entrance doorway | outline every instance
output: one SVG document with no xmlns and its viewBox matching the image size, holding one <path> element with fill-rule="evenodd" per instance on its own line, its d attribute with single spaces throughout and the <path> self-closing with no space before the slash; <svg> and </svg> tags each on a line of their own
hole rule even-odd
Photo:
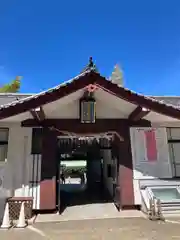
<svg viewBox="0 0 180 240">
<path fill-rule="evenodd" d="M 92 137 L 58 137 L 57 156 L 57 205 L 59 213 L 63 213 L 66 208 L 74 206 L 80 206 L 90 204 L 107 203 L 105 202 L 113 203 L 115 196 L 115 189 L 117 181 L 117 160 L 115 161 L 112 156 L 113 135 L 107 138 L 94 136 Z"/>
</svg>

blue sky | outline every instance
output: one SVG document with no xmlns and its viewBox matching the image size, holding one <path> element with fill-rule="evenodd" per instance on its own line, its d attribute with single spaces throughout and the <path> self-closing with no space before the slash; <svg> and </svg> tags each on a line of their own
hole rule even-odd
<svg viewBox="0 0 180 240">
<path fill-rule="evenodd" d="M 5 0 L 0 2 L 0 84 L 7 82 L 17 75 L 23 75 L 21 92 L 39 92 L 77 75 L 87 63 L 89 56 L 92 56 L 101 74 L 108 77 L 111 73 L 115 64 L 118 63 L 122 66 L 125 77 L 125 86 L 135 91 L 150 95 L 180 95 L 180 0 L 153 0 L 149 1 L 141 0 L 120 0 L 108 1 L 96 0 L 86 1 L 80 0 L 74 1 L 50 0 L 52 1 L 34 0 L 29 1 L 19 0 Z"/>
</svg>

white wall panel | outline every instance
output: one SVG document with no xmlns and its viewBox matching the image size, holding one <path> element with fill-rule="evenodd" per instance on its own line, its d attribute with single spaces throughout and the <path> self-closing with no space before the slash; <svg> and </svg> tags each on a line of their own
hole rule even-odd
<svg viewBox="0 0 180 240">
<path fill-rule="evenodd" d="M 66 118 L 75 119 L 73 118 L 78 119 L 79 117 L 79 99 L 77 100 L 75 100 L 70 103 L 66 104 L 62 106 L 56 102 L 52 103 L 55 105 L 52 107 L 48 107 L 44 106 L 44 109 L 48 118 L 55 118 L 68 119 Z M 123 113 L 120 108 L 120 110 L 114 107 L 113 101 L 112 103 L 107 104 L 102 100 L 96 99 L 96 117 L 102 119 L 106 118 L 110 119 L 109 118 L 115 119 L 113 118 L 127 118 L 127 114 Z M 123 105 L 122 110 L 124 107 Z"/>
<path fill-rule="evenodd" d="M 167 139 L 166 129 L 164 128 L 132 128 L 130 129 L 131 141 L 132 154 L 133 162 L 133 173 L 134 179 L 142 179 L 163 178 L 171 178 L 172 176 L 172 172 L 169 154 Z M 145 137 L 144 132 L 148 130 L 153 130 L 155 131 L 155 135 L 157 152 L 157 157 L 156 161 L 148 161 L 146 151 Z"/>
<path fill-rule="evenodd" d="M 40 161 L 34 160 L 33 162 L 33 155 L 31 155 L 32 128 L 23 128 L 18 124 L 12 124 L 1 123 L 0 128 L 5 127 L 9 128 L 8 152 L 7 157 L 7 162 L 0 163 L 0 176 L 3 180 L 3 187 L 0 186 L 0 196 L 1 202 L 5 201 L 6 197 L 12 196 L 19 197 L 23 197 L 34 196 L 33 207 L 37 209 L 39 208 L 40 191 L 39 182 L 41 174 L 41 156 L 39 157 Z M 33 181 L 32 178 L 36 181 L 32 188 L 30 181 Z M 1 208 L 0 211 L 1 214 Z"/>
</svg>

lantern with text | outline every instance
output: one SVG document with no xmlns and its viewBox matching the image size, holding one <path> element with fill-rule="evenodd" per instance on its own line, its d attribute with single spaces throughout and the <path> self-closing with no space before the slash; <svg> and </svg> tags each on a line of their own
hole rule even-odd
<svg viewBox="0 0 180 240">
<path fill-rule="evenodd" d="M 84 94 L 83 98 L 80 99 L 80 115 L 81 123 L 95 123 L 96 115 L 96 111 L 95 107 L 96 103 L 94 96 L 94 92 L 96 89 L 97 88 L 93 85 L 89 85 L 87 88 L 87 89 Z"/>
</svg>

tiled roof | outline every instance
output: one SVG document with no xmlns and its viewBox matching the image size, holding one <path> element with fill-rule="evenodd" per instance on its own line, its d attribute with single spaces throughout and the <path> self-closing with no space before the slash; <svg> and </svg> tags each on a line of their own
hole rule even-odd
<svg viewBox="0 0 180 240">
<path fill-rule="evenodd" d="M 66 87 L 80 78 L 85 76 L 92 72 L 93 73 L 97 75 L 95 76 L 99 76 L 103 79 L 107 81 L 106 87 L 110 85 L 109 80 L 108 80 L 103 77 L 93 69 L 89 69 L 83 72 L 74 78 L 67 81 L 55 87 L 39 93 L 37 94 L 0 94 L 0 111 L 2 111 L 7 108 L 16 106 L 17 105 L 37 99 L 42 97 L 43 96 L 51 94 L 58 91 L 62 88 L 66 86 Z M 178 110 L 180 109 L 179 105 L 180 101 L 180 97 L 151 96 L 145 96 L 141 94 L 139 94 L 121 86 L 118 86 L 119 90 L 120 90 L 129 95 L 133 95 L 141 98 L 147 101 L 156 103 L 161 106 L 164 107 L 169 107 L 169 108 Z M 117 84 L 111 83 L 111 85 L 117 86 Z"/>
<path fill-rule="evenodd" d="M 170 104 L 179 108 L 180 108 L 180 96 L 151 96 L 151 98 L 153 98 L 159 101 L 161 101 L 167 104 Z"/>
<path fill-rule="evenodd" d="M 28 101 L 32 99 L 36 99 L 39 98 L 39 97 L 50 93 L 56 91 L 62 87 L 67 85 L 76 80 L 84 76 L 92 71 L 91 69 L 89 70 L 88 68 L 88 70 L 83 72 L 77 76 L 56 86 L 45 91 L 41 92 L 37 94 L 23 94 L 25 95 L 17 94 L 0 94 L 0 95 L 4 96 L 2 98 L 2 104 L 1 101 L 1 96 L 0 99 L 0 110 L 4 108 L 6 108 L 10 106 L 14 106 L 14 105 L 22 103 Z"/>
<path fill-rule="evenodd" d="M 30 94 L 22 93 L 24 94 L 14 93 L 0 93 L 0 106 L 7 104 L 9 104 L 18 100 L 22 100 L 22 99 L 31 97 L 37 94 Z M 146 96 L 153 99 L 164 102 L 165 104 L 169 104 L 180 108 L 180 96 Z"/>
<path fill-rule="evenodd" d="M 15 101 L 26 98 L 35 94 L 28 94 L 12 93 L 0 93 L 0 106 L 2 105 L 9 104 Z"/>
</svg>

